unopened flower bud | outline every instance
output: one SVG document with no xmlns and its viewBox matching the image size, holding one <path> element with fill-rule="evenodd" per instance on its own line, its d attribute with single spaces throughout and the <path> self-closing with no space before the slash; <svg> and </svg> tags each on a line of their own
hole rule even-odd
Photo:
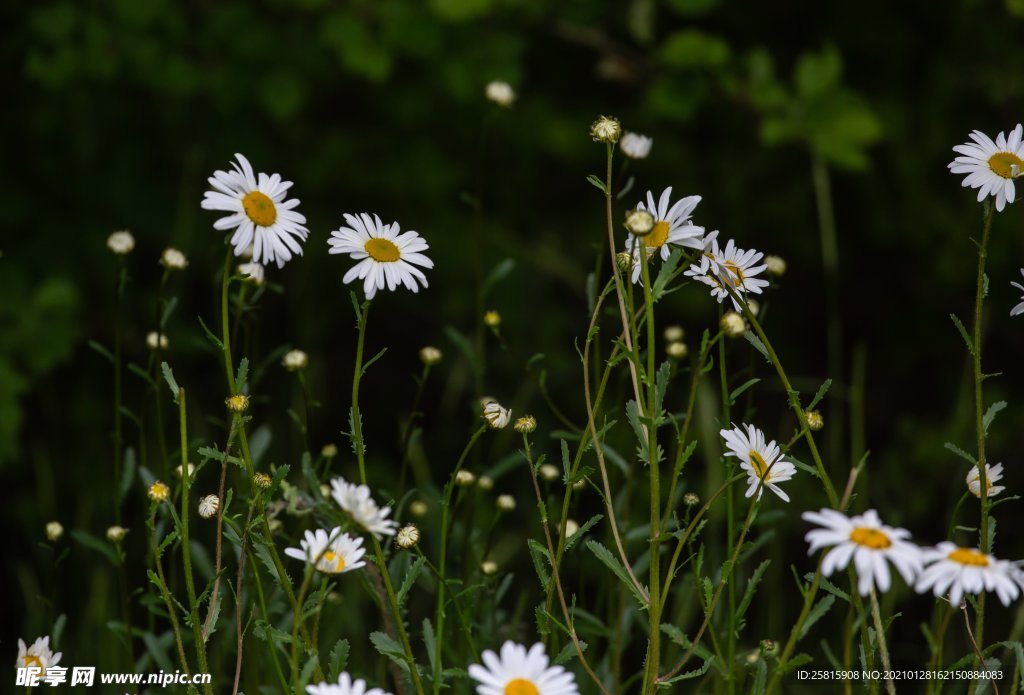
<svg viewBox="0 0 1024 695">
<path fill-rule="evenodd" d="M 771 275 L 778 277 L 784 276 L 787 268 L 786 262 L 782 257 L 774 255 L 769 255 L 764 258 L 764 262 L 767 267 L 766 272 Z"/>
<path fill-rule="evenodd" d="M 494 480 L 490 477 L 485 475 L 481 475 L 477 480 L 477 486 L 484 491 L 488 491 L 493 489 L 494 485 Z"/>
<path fill-rule="evenodd" d="M 491 560 L 487 560 L 481 563 L 481 570 L 484 574 L 489 576 L 497 573 L 498 569 L 497 563 Z"/>
<path fill-rule="evenodd" d="M 745 320 L 741 315 L 734 311 L 728 311 L 722 317 L 720 324 L 722 330 L 726 336 L 734 338 L 742 336 L 747 331 L 747 325 Z"/>
<path fill-rule="evenodd" d="M 484 314 L 483 321 L 485 325 L 492 328 L 496 328 L 500 326 L 502 322 L 502 319 L 500 313 L 494 310 L 490 310 Z"/>
<path fill-rule="evenodd" d="M 514 426 L 515 431 L 525 434 L 533 433 L 536 429 L 537 425 L 536 419 L 531 415 L 527 415 L 517 419 Z"/>
<path fill-rule="evenodd" d="M 590 133 L 593 140 L 597 142 L 611 143 L 615 143 L 620 139 L 622 131 L 620 122 L 616 119 L 612 117 L 600 116 L 592 125 L 590 129 Z"/>
<path fill-rule="evenodd" d="M 497 496 L 496 503 L 498 510 L 505 512 L 512 512 L 516 507 L 516 499 L 511 495 L 505 494 Z"/>
<path fill-rule="evenodd" d="M 566 520 L 565 533 L 565 537 L 567 538 L 571 537 L 579 531 L 579 524 L 574 520 L 570 518 Z"/>
<path fill-rule="evenodd" d="M 551 482 L 557 480 L 561 477 L 561 472 L 559 468 L 552 464 L 545 463 L 540 466 L 539 471 L 540 477 L 546 481 Z"/>
<path fill-rule="evenodd" d="M 163 252 L 159 263 L 169 270 L 182 270 L 186 268 L 188 264 L 187 258 L 184 253 L 177 249 L 172 247 L 168 247 Z"/>
<path fill-rule="evenodd" d="M 680 325 L 672 325 L 665 328 L 663 334 L 665 341 L 669 343 L 681 341 L 685 338 L 685 331 Z"/>
<path fill-rule="evenodd" d="M 683 495 L 683 502 L 686 506 L 691 507 L 695 506 L 699 504 L 700 500 L 699 496 L 695 493 L 690 492 Z"/>
<path fill-rule="evenodd" d="M 112 542 L 117 543 L 121 542 L 124 538 L 128 531 L 128 529 L 118 525 L 108 527 L 106 534 L 107 539 Z"/>
<path fill-rule="evenodd" d="M 420 540 L 420 531 L 416 525 L 410 523 L 400 528 L 397 532 L 395 538 L 395 543 L 397 547 L 408 550 L 414 548 Z"/>
<path fill-rule="evenodd" d="M 422 518 L 428 513 L 428 505 L 424 502 L 420 500 L 416 500 L 410 503 L 409 508 L 410 513 L 414 516 Z"/>
<path fill-rule="evenodd" d="M 225 404 L 230 411 L 238 413 L 244 412 L 249 407 L 249 397 L 244 394 L 235 394 L 225 399 Z"/>
<path fill-rule="evenodd" d="M 205 519 L 209 519 L 216 515 L 219 509 L 220 505 L 219 497 L 215 494 L 211 494 L 203 497 L 199 500 L 198 511 L 200 516 Z"/>
<path fill-rule="evenodd" d="M 616 264 L 620 271 L 625 272 L 629 271 L 632 267 L 633 263 L 633 256 L 629 252 L 623 251 L 616 254 Z"/>
<path fill-rule="evenodd" d="M 117 255 L 125 255 L 129 253 L 134 249 L 135 243 L 133 235 L 129 231 L 123 230 L 114 232 L 107 238 L 107 246 L 110 251 Z"/>
<path fill-rule="evenodd" d="M 324 445 L 321 451 L 322 456 L 327 459 L 331 459 L 335 457 L 338 453 L 338 449 L 336 445 L 332 443 L 327 443 L 329 444 Z"/>
<path fill-rule="evenodd" d="M 271 477 L 265 473 L 259 472 L 253 476 L 253 482 L 257 488 L 264 489 L 269 489 L 273 482 Z"/>
<path fill-rule="evenodd" d="M 147 495 L 152 502 L 161 503 L 168 499 L 170 495 L 170 488 L 164 483 L 158 480 L 156 481 L 148 488 Z"/>
<path fill-rule="evenodd" d="M 162 350 L 166 350 L 169 344 L 167 336 L 154 331 L 147 333 L 146 340 L 146 345 L 151 350 L 155 350 L 158 348 Z"/>
<path fill-rule="evenodd" d="M 635 159 L 644 159 L 649 155 L 653 142 L 652 138 L 640 134 L 626 131 L 628 132 L 624 132 L 619 143 L 619 148 L 625 156 Z"/>
<path fill-rule="evenodd" d="M 59 521 L 51 521 L 46 524 L 45 528 L 47 539 L 52 542 L 58 541 L 62 536 L 64 532 L 64 527 Z"/>
<path fill-rule="evenodd" d="M 503 429 L 508 425 L 511 417 L 511 411 L 502 407 L 499 403 L 491 401 L 483 408 L 483 417 L 491 429 Z"/>
<path fill-rule="evenodd" d="M 293 349 L 286 353 L 282 359 L 282 366 L 289 371 L 297 371 L 306 368 L 308 364 L 308 356 L 303 350 Z"/>
<path fill-rule="evenodd" d="M 655 224 L 655 220 L 652 214 L 645 210 L 634 209 L 627 212 L 625 218 L 625 226 L 628 231 L 636 236 L 647 236 L 653 229 Z"/>
<path fill-rule="evenodd" d="M 824 425 L 824 420 L 820 411 L 812 410 L 805 413 L 808 428 L 813 431 L 818 431 L 822 429 Z"/>
<path fill-rule="evenodd" d="M 438 348 L 431 346 L 425 346 L 419 350 L 419 356 L 422 363 L 427 366 L 432 366 L 438 364 L 442 358 L 442 353 Z"/>
<path fill-rule="evenodd" d="M 476 477 L 473 473 L 467 470 L 459 470 L 455 476 L 455 484 L 463 487 L 467 487 L 473 485 Z"/>
<path fill-rule="evenodd" d="M 684 359 L 688 353 L 688 348 L 686 344 L 680 341 L 669 343 L 666 347 L 666 353 L 670 358 L 678 360 Z"/>
<path fill-rule="evenodd" d="M 485 95 L 487 99 L 504 108 L 509 108 L 514 102 L 517 96 L 511 85 L 506 82 L 498 80 L 495 80 L 488 83 L 485 88 Z"/>
</svg>

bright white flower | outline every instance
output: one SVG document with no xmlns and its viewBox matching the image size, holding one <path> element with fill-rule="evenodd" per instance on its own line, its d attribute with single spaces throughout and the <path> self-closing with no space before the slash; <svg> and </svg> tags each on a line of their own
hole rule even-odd
<svg viewBox="0 0 1024 695">
<path fill-rule="evenodd" d="M 670 205 L 672 187 L 668 187 L 663 192 L 656 204 L 652 192 L 648 190 L 646 203 L 640 202 L 636 209 L 649 212 L 656 220 L 652 231 L 643 237 L 637 237 L 632 234 L 627 235 L 626 250 L 633 254 L 632 281 L 638 283 L 642 274 L 640 250 L 641 243 L 649 254 L 660 253 L 661 260 L 667 260 L 671 252 L 672 245 L 697 249 L 702 248 L 704 228 L 691 223 L 691 216 L 697 205 L 701 200 L 701 196 L 691 196 L 683 198 Z"/>
<path fill-rule="evenodd" d="M 379 688 L 368 689 L 365 681 L 361 679 L 353 679 L 347 672 L 343 672 L 339 675 L 338 684 L 324 682 L 314 685 L 306 685 L 306 691 L 308 695 L 392 695 Z"/>
<path fill-rule="evenodd" d="M 485 91 L 486 98 L 500 106 L 506 108 L 510 107 L 514 102 L 517 96 L 512 86 L 506 82 L 498 80 L 490 81 L 486 86 Z"/>
<path fill-rule="evenodd" d="M 245 281 L 250 282 L 258 286 L 264 284 L 265 280 L 265 270 L 263 264 L 252 262 L 239 264 L 237 270 L 238 274 L 244 277 Z"/>
<path fill-rule="evenodd" d="M 349 226 L 333 231 L 328 242 L 331 254 L 349 254 L 351 258 L 360 261 L 343 276 L 343 282 L 348 283 L 357 278 L 363 281 L 366 298 L 371 300 L 377 291 L 386 287 L 393 292 L 401 284 L 416 293 L 421 283 L 424 288 L 428 286 L 426 276 L 417 266 L 433 269 L 433 262 L 421 253 L 430 247 L 416 231 L 401 233 L 397 221 L 385 226 L 379 216 L 362 213 L 358 216 L 345 213 L 344 217 Z"/>
<path fill-rule="evenodd" d="M 236 256 L 241 256 L 252 243 L 254 262 L 266 265 L 275 262 L 281 267 L 295 255 L 302 255 L 302 248 L 299 243 L 307 238 L 309 231 L 304 225 L 307 219 L 294 209 L 300 204 L 298 199 L 285 200 L 292 182 L 283 180 L 279 174 L 255 174 L 248 160 L 242 155 L 236 153 L 237 162 L 232 162 L 232 171 L 218 170 L 207 180 L 215 190 L 207 191 L 201 204 L 202 209 L 224 211 L 232 213 L 217 220 L 213 225 L 216 230 L 235 230 L 230 240 Z"/>
<path fill-rule="evenodd" d="M 769 285 L 768 281 L 755 277 L 767 269 L 767 264 L 756 265 L 763 255 L 760 251 L 739 249 L 733 240 L 729 240 L 724 249 L 719 246 L 716 238 L 712 240 L 709 235 L 704 241 L 711 240 L 710 251 L 705 244 L 705 251 L 699 263 L 691 265 L 684 274 L 705 284 L 711 288 L 711 293 L 720 303 L 730 295 L 729 288 L 733 293 L 742 295 L 749 292 L 760 294 L 763 288 Z M 742 311 L 739 302 L 733 299 L 733 305 L 737 312 Z"/>
<path fill-rule="evenodd" d="M 770 489 L 783 500 L 789 502 L 789 497 L 775 484 L 790 480 L 796 472 L 795 466 L 783 458 L 779 447 L 774 440 L 767 443 L 763 432 L 751 425 L 745 425 L 745 429 L 734 425 L 732 430 L 722 429 L 720 433 L 729 449 L 724 455 L 739 458 L 743 470 L 748 474 L 748 489 L 745 496 L 750 498 L 757 491 L 759 500 L 764 488 Z M 757 489 L 763 478 L 764 483 L 760 490 Z"/>
<path fill-rule="evenodd" d="M 49 644 L 49 636 L 45 636 L 36 639 L 32 646 L 27 646 L 22 639 L 18 640 L 19 651 L 16 668 L 38 668 L 42 670 L 41 676 L 45 674 L 46 669 L 58 665 L 62 656 L 62 652 L 54 653 Z"/>
<path fill-rule="evenodd" d="M 52 542 L 58 541 L 62 536 L 64 532 L 64 527 L 59 521 L 51 521 L 46 524 L 45 528 L 47 539 Z"/>
<path fill-rule="evenodd" d="M 129 231 L 123 230 L 114 232 L 107 238 L 107 246 L 109 250 L 118 255 L 125 255 L 129 253 L 134 249 L 135 243 L 133 235 Z"/>
<path fill-rule="evenodd" d="M 622 136 L 619 142 L 619 148 L 625 156 L 635 159 L 644 159 L 649 155 L 653 142 L 652 138 L 640 134 L 627 131 Z"/>
<path fill-rule="evenodd" d="M 949 541 L 939 542 L 936 547 L 922 550 L 922 558 L 926 566 L 920 574 L 915 589 L 922 594 L 932 589 L 936 598 L 948 594 L 950 603 L 955 607 L 959 606 L 963 594 L 977 595 L 984 591 L 995 591 L 1003 605 L 1007 606 L 1020 595 L 1020 588 L 1014 579 L 1015 569 L 1011 563 L 980 552 L 976 549 L 959 547 Z"/>
<path fill-rule="evenodd" d="M 308 355 L 301 350 L 293 349 L 286 353 L 282 359 L 282 366 L 289 371 L 295 371 L 303 369 L 308 365 Z"/>
<path fill-rule="evenodd" d="M 201 517 L 205 519 L 209 519 L 216 515 L 220 505 L 219 497 L 215 494 L 211 494 L 203 497 L 200 499 L 198 507 L 198 512 Z"/>
<path fill-rule="evenodd" d="M 360 537 L 353 537 L 346 533 L 342 533 L 340 527 L 336 527 L 329 532 L 323 529 L 312 531 L 305 531 L 305 539 L 300 541 L 301 548 L 287 547 L 284 552 L 290 557 L 315 564 L 316 570 L 328 574 L 336 574 L 350 571 L 365 566 L 365 562 L 361 561 L 366 551 L 361 547 L 364 540 Z"/>
<path fill-rule="evenodd" d="M 469 676 L 479 683 L 477 690 L 478 695 L 578 695 L 579 691 L 573 674 L 560 666 L 549 666 L 549 659 L 542 644 L 538 643 L 529 648 L 507 640 L 500 649 L 500 655 L 486 649 L 481 656 L 482 664 L 471 664 L 468 669 Z"/>
<path fill-rule="evenodd" d="M 1024 300 L 1018 304 L 1011 310 L 1010 315 L 1012 316 L 1016 316 L 1024 313 Z M 1024 292 L 1024 286 L 1019 283 L 1015 282 L 1011 282 L 1010 284 L 1022 292 Z M 1021 268 L 1021 273 L 1024 277 L 1024 268 Z M 1022 301 L 1024 299 L 1022 296 Z"/>
<path fill-rule="evenodd" d="M 997 495 L 1005 489 L 1005 486 L 997 486 L 993 484 L 1002 479 L 1003 464 L 1000 463 L 993 466 L 988 464 L 985 467 L 986 472 L 987 496 L 992 497 Z M 976 497 L 980 498 L 981 494 L 981 485 L 979 472 L 977 466 L 972 466 L 968 472 L 966 478 L 966 483 L 971 493 Z"/>
<path fill-rule="evenodd" d="M 182 270 L 186 268 L 188 264 L 187 258 L 183 252 L 173 247 L 168 247 L 163 252 L 159 263 L 169 270 Z"/>
<path fill-rule="evenodd" d="M 146 342 L 147 347 L 151 350 L 156 350 L 158 347 L 163 350 L 167 350 L 169 343 L 166 335 L 160 334 L 155 331 L 152 331 L 147 334 Z"/>
<path fill-rule="evenodd" d="M 391 507 L 387 506 L 380 508 L 372 498 L 370 489 L 365 485 L 358 485 L 348 482 L 340 476 L 331 479 L 332 496 L 338 505 L 351 516 L 353 520 L 375 536 L 379 540 L 384 535 L 393 536 L 398 525 L 396 521 L 387 518 L 391 512 Z"/>
<path fill-rule="evenodd" d="M 1001 132 L 997 136 L 994 142 L 987 135 L 976 130 L 969 136 L 973 142 L 955 146 L 953 150 L 961 155 L 956 158 L 947 166 L 953 174 L 967 174 L 961 186 L 979 189 L 977 199 L 980 203 L 987 195 L 995 197 L 996 210 L 1002 211 L 1007 203 L 1012 203 L 1015 198 L 1014 180 L 1024 172 L 1024 144 L 1022 140 L 1024 130 L 1020 123 L 1010 133 L 1008 137 Z"/>
<path fill-rule="evenodd" d="M 492 401 L 483 406 L 483 417 L 491 429 L 500 429 L 504 428 L 509 424 L 511 417 L 511 410 L 503 408 L 499 403 Z"/>
<path fill-rule="evenodd" d="M 887 562 L 892 563 L 908 585 L 912 585 L 921 569 L 922 562 L 920 549 L 909 541 L 910 532 L 904 529 L 891 527 L 882 524 L 875 510 L 869 510 L 861 515 L 850 517 L 832 509 L 824 508 L 817 512 L 806 512 L 801 515 L 803 519 L 823 527 L 808 532 L 804 538 L 810 543 L 809 555 L 824 547 L 832 547 L 822 560 L 822 574 L 829 577 L 834 571 L 846 569 L 852 558 L 858 575 L 858 590 L 861 595 L 867 595 L 873 586 L 884 593 L 891 587 L 891 575 Z"/>
</svg>

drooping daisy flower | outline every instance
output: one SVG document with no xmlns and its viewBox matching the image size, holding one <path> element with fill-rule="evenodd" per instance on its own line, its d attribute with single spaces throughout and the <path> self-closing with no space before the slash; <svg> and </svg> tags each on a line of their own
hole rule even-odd
<svg viewBox="0 0 1024 695">
<path fill-rule="evenodd" d="M 652 138 L 641 134 L 627 131 L 622 136 L 619 142 L 619 148 L 625 156 L 635 159 L 644 159 L 649 155 L 653 142 Z"/>
<path fill-rule="evenodd" d="M 1024 313 L 1024 300 L 1018 304 L 1011 310 L 1010 315 L 1012 316 L 1016 316 Z M 1022 292 L 1024 292 L 1024 286 L 1019 283 L 1015 282 L 1011 282 L 1010 284 Z M 1021 268 L 1021 273 L 1024 277 L 1024 268 Z M 1022 301 L 1024 299 L 1022 296 Z"/>
<path fill-rule="evenodd" d="M 324 682 L 314 685 L 306 685 L 306 691 L 308 695 L 392 695 L 379 688 L 368 689 L 365 681 L 361 679 L 354 679 L 346 672 L 342 672 L 339 676 L 337 684 Z"/>
<path fill-rule="evenodd" d="M 199 514 L 202 518 L 207 519 L 214 517 L 218 512 L 220 505 L 219 497 L 215 494 L 211 494 L 201 498 L 199 502 L 198 509 Z"/>
<path fill-rule="evenodd" d="M 808 554 L 813 554 L 821 548 L 831 547 L 822 562 L 822 574 L 829 577 L 834 571 L 846 569 L 852 558 L 858 575 L 858 590 L 861 595 L 867 595 L 873 586 L 883 593 L 891 587 L 891 575 L 887 562 L 892 563 L 908 585 L 912 585 L 921 569 L 921 550 L 908 540 L 911 533 L 904 529 L 883 525 L 874 509 L 850 518 L 835 510 L 824 508 L 817 512 L 804 512 L 801 518 L 824 527 L 809 531 L 804 538 L 810 543 Z"/>
<path fill-rule="evenodd" d="M 377 291 L 386 287 L 393 291 L 401 284 L 413 292 L 418 292 L 419 286 L 428 287 L 427 278 L 417 266 L 433 269 L 433 262 L 421 253 L 430 247 L 416 231 L 401 233 L 397 221 L 385 226 L 379 216 L 362 213 L 358 216 L 345 213 L 344 217 L 349 226 L 333 231 L 328 242 L 331 254 L 349 254 L 351 258 L 360 261 L 343 276 L 343 282 L 348 283 L 357 278 L 363 281 L 366 298 L 371 300 Z"/>
<path fill-rule="evenodd" d="M 579 691 L 573 674 L 560 666 L 550 666 L 543 644 L 537 643 L 527 650 L 525 646 L 507 640 L 500 649 L 500 655 L 490 650 L 485 650 L 480 657 L 484 664 L 471 664 L 468 669 L 469 676 L 479 683 L 477 690 L 478 695 L 578 695 Z"/>
<path fill-rule="evenodd" d="M 293 558 L 313 563 L 318 571 L 328 574 L 336 574 L 350 571 L 366 565 L 361 559 L 366 552 L 362 545 L 364 540 L 360 537 L 353 537 L 346 533 L 342 533 L 340 527 L 336 527 L 329 532 L 323 529 L 304 532 L 305 539 L 300 541 L 301 548 L 285 548 L 285 554 Z"/>
<path fill-rule="evenodd" d="M 496 402 L 492 401 L 484 404 L 482 416 L 485 420 L 490 428 L 495 429 L 503 429 L 508 425 L 511 419 L 511 410 L 505 408 Z"/>
<path fill-rule="evenodd" d="M 985 467 L 986 472 L 987 496 L 990 497 L 997 495 L 1005 489 L 1005 486 L 998 486 L 993 484 L 1002 479 L 1003 464 L 1000 463 L 993 466 L 988 464 Z M 968 472 L 966 478 L 966 483 L 970 492 L 976 497 L 981 497 L 981 488 L 980 475 L 977 466 L 972 466 Z"/>
<path fill-rule="evenodd" d="M 671 252 L 671 245 L 698 249 L 702 248 L 704 228 L 691 223 L 691 215 L 701 199 L 700 195 L 683 198 L 670 205 L 672 188 L 668 187 L 663 192 L 656 204 L 652 192 L 648 190 L 646 203 L 640 202 L 637 206 L 637 210 L 649 212 L 654 218 L 654 228 L 646 235 L 640 238 L 628 233 L 626 241 L 626 250 L 633 254 L 632 281 L 638 282 L 642 274 L 640 250 L 642 245 L 650 255 L 659 254 L 662 260 L 667 260 Z"/>
<path fill-rule="evenodd" d="M 330 482 L 332 490 L 331 495 L 337 504 L 351 516 L 353 520 L 375 536 L 379 540 L 385 535 L 390 536 L 394 535 L 398 525 L 396 521 L 387 518 L 391 512 L 391 508 L 387 506 L 380 508 L 372 498 L 369 486 L 350 483 L 340 476 L 333 478 Z"/>
<path fill-rule="evenodd" d="M 767 269 L 767 264 L 756 265 L 764 255 L 759 251 L 739 249 L 733 240 L 729 240 L 723 250 L 719 245 L 716 239 L 710 239 L 710 250 L 707 245 L 709 234 L 704 243 L 704 252 L 699 263 L 691 265 L 684 275 L 695 279 L 710 287 L 712 296 L 720 303 L 730 295 L 730 291 L 737 294 L 745 294 L 749 292 L 760 294 L 763 288 L 768 286 L 770 282 L 755 277 Z M 733 305 L 737 312 L 742 311 L 739 302 L 733 299 Z"/>
<path fill-rule="evenodd" d="M 1007 606 L 1020 595 L 1020 588 L 1014 579 L 1015 569 L 1011 563 L 980 552 L 976 549 L 960 547 L 945 540 L 933 548 L 922 550 L 922 558 L 926 566 L 919 576 L 915 589 L 922 594 L 932 589 L 935 597 L 942 597 L 948 593 L 950 602 L 954 607 L 958 606 L 964 594 L 979 594 L 985 591 L 995 591 L 1003 605 Z"/>
<path fill-rule="evenodd" d="M 235 230 L 230 240 L 236 256 L 241 256 L 252 243 L 254 262 L 266 265 L 275 261 L 280 268 L 295 255 L 302 255 L 301 242 L 309 236 L 305 217 L 295 210 L 300 201 L 296 199 L 286 200 L 286 195 L 293 182 L 283 180 L 279 174 L 255 174 L 248 160 L 242 154 L 235 154 L 237 162 L 232 162 L 232 171 L 218 170 L 207 180 L 215 190 L 207 191 L 201 204 L 203 209 L 231 212 L 214 223 L 216 230 Z"/>
<path fill-rule="evenodd" d="M 1014 180 L 1024 172 L 1024 144 L 1022 140 L 1024 129 L 1020 123 L 1010 133 L 1008 137 L 1000 132 L 994 141 L 976 129 L 970 136 L 971 142 L 956 146 L 952 149 L 961 155 L 956 158 L 947 166 L 953 174 L 967 174 L 961 186 L 979 189 L 977 199 L 980 202 L 990 195 L 996 198 L 995 205 L 997 210 L 1002 211 L 1007 203 L 1012 203 L 1015 198 L 1015 189 Z"/>
<path fill-rule="evenodd" d="M 239 275 L 243 276 L 244 281 L 249 282 L 258 286 L 264 284 L 265 280 L 265 267 L 259 263 L 250 262 L 239 264 L 237 271 Z"/>
<path fill-rule="evenodd" d="M 27 646 L 22 639 L 18 640 L 19 651 L 16 664 L 16 668 L 36 668 L 41 669 L 40 675 L 45 675 L 46 669 L 57 665 L 61 660 L 62 652 L 54 653 L 49 644 L 49 636 L 37 638 L 31 646 Z"/>
<path fill-rule="evenodd" d="M 751 425 L 734 426 L 732 430 L 724 429 L 720 431 L 728 449 L 725 455 L 738 458 L 741 463 L 741 468 L 748 473 L 748 489 L 745 496 L 749 498 L 757 492 L 759 500 L 764 488 L 770 489 L 783 500 L 789 502 L 789 497 L 776 484 L 791 479 L 796 471 L 795 466 L 783 458 L 779 447 L 774 440 L 767 443 L 763 432 Z"/>
</svg>

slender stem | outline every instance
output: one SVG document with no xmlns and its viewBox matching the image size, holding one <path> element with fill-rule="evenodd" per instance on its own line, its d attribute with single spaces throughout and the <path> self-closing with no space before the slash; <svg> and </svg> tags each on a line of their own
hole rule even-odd
<svg viewBox="0 0 1024 695">
<path fill-rule="evenodd" d="M 452 604 L 454 606 L 465 636 L 470 648 L 471 653 L 475 654 L 479 653 L 472 633 L 472 629 L 466 619 L 457 595 L 453 593 L 452 598 Z M 423 559 L 425 564 L 438 581 L 444 581 L 436 566 L 426 556 L 418 545 L 414 548 L 418 556 Z"/>
<path fill-rule="evenodd" d="M 881 656 L 884 671 L 887 675 L 885 679 L 886 690 L 889 695 L 895 695 L 895 688 L 892 678 L 890 677 L 892 668 L 884 632 L 884 627 L 881 620 L 879 606 L 876 592 L 873 585 L 870 591 L 870 601 L 872 618 L 876 633 L 877 642 Z"/>
<path fill-rule="evenodd" d="M 156 572 L 160 581 L 159 590 L 165 605 L 172 628 L 180 664 L 185 674 L 191 674 L 184 648 L 177 616 L 177 608 L 173 603 L 167 585 L 166 579 L 160 558 L 161 552 L 157 541 L 155 519 L 156 508 L 154 507 L 149 519 L 151 546 Z"/>
<path fill-rule="evenodd" d="M 365 447 L 363 442 L 361 422 L 361 414 L 359 408 L 359 392 L 363 370 L 363 355 L 364 351 L 366 327 L 370 302 L 366 300 L 357 315 L 358 332 L 357 345 L 352 388 L 352 408 L 351 412 L 352 420 L 352 439 L 356 452 L 361 484 L 366 485 L 367 481 L 365 469 Z"/>
<path fill-rule="evenodd" d="M 311 584 L 316 565 L 320 560 L 322 553 L 316 557 L 312 559 L 305 569 L 304 576 L 297 598 L 292 628 L 290 664 L 294 690 L 296 695 L 303 695 L 303 690 L 300 680 L 300 670 L 298 648 L 300 626 L 304 621 L 304 603 L 306 594 Z M 325 548 L 330 546 L 330 541 Z"/>
<path fill-rule="evenodd" d="M 218 488 L 218 500 L 216 528 L 214 579 L 209 605 L 207 618 L 204 624 L 202 633 L 204 640 L 208 638 L 214 623 L 216 614 L 218 613 L 217 606 L 221 576 L 222 560 L 223 521 L 227 465 L 231 442 L 239 418 L 236 414 L 233 421 L 227 444 L 224 449 Z"/>
<path fill-rule="evenodd" d="M 244 645 L 244 634 L 242 624 L 242 603 L 241 599 L 245 574 L 246 552 L 250 527 L 256 508 L 256 497 L 250 501 L 244 529 L 239 535 L 241 540 L 235 589 L 236 607 L 236 664 L 232 691 L 232 695 L 237 695 L 239 688 Z M 272 650 L 272 655 L 276 666 L 280 671 L 276 650 Z"/>
<path fill-rule="evenodd" d="M 114 467 L 114 515 L 116 523 L 121 524 L 121 473 L 123 454 L 122 395 L 122 310 L 124 289 L 126 278 L 126 271 L 122 254 L 118 256 L 118 263 L 116 279 L 115 306 L 114 326 L 115 330 L 114 341 L 114 409 L 113 461 Z M 128 638 L 130 643 L 131 637 L 130 632 Z"/>
<path fill-rule="evenodd" d="M 766 690 L 767 695 L 771 695 L 778 686 L 782 675 L 782 669 L 787 664 L 796 644 L 802 635 L 803 627 L 811 611 L 822 577 L 821 569 L 824 553 L 822 553 L 810 586 L 804 593 L 804 603 L 798 618 L 791 631 L 786 644 L 780 654 L 775 671 L 773 673 Z"/>
<path fill-rule="evenodd" d="M 735 617 L 736 605 L 735 588 L 732 579 L 734 568 L 730 562 L 727 575 L 724 579 L 728 582 L 727 613 L 728 627 L 726 661 L 728 672 L 727 687 L 729 695 L 734 694 L 735 684 L 732 674 L 735 657 Z M 719 340 L 718 345 L 718 359 L 722 416 L 721 427 L 728 428 L 731 423 L 731 414 L 725 340 Z M 730 487 L 726 494 L 726 511 L 727 547 L 732 547 L 735 536 L 735 491 Z M 734 467 L 733 458 L 728 458 L 728 475 L 732 474 Z M 718 312 L 720 326 L 724 315 L 721 303 Z"/>
<path fill-rule="evenodd" d="M 234 395 L 236 390 L 235 378 L 233 368 L 231 349 L 230 329 L 229 294 L 231 278 L 231 271 L 232 251 L 230 246 L 226 253 L 223 270 L 221 301 L 222 325 L 222 333 L 221 337 L 223 349 L 222 348 L 227 379 L 230 395 Z"/>
</svg>

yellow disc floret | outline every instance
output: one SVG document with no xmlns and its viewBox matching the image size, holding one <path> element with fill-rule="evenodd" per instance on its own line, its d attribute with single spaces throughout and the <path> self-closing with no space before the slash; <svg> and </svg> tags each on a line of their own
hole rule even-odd
<svg viewBox="0 0 1024 695">
<path fill-rule="evenodd" d="M 504 695 L 539 695 L 539 690 L 532 682 L 526 679 L 516 678 L 507 683 L 504 690 Z"/>
<path fill-rule="evenodd" d="M 850 534 L 850 540 L 858 544 L 874 550 L 886 549 L 892 545 L 891 541 L 885 533 L 878 529 L 866 527 L 855 527 Z"/>
<path fill-rule="evenodd" d="M 269 227 L 275 223 L 277 216 L 277 211 L 273 201 L 265 194 L 259 191 L 250 191 L 242 200 L 243 208 L 246 214 L 253 223 L 262 227 Z"/>
<path fill-rule="evenodd" d="M 989 566 L 989 561 L 985 555 L 974 550 L 966 548 L 958 548 L 948 554 L 948 559 L 963 565 L 981 567 Z"/>
<path fill-rule="evenodd" d="M 1014 178 L 1024 170 L 1024 161 L 1013 153 L 1007 152 L 997 152 L 990 157 L 988 161 L 989 167 L 995 174 L 1003 178 L 1010 179 Z"/>
<path fill-rule="evenodd" d="M 371 258 L 379 262 L 394 262 L 399 260 L 401 256 L 400 250 L 392 241 L 382 238 L 371 238 L 365 243 L 364 248 Z"/>
</svg>

